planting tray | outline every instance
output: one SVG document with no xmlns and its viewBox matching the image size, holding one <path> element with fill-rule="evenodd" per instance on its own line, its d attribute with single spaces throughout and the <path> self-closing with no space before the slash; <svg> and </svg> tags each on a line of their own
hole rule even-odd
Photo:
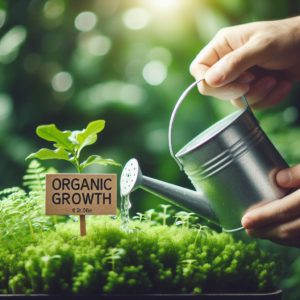
<svg viewBox="0 0 300 300">
<path fill-rule="evenodd" d="M 136 300 L 140 299 L 151 300 L 159 299 L 164 300 L 171 300 L 175 298 L 176 300 L 187 299 L 199 300 L 203 299 L 216 300 L 226 299 L 227 300 L 231 299 L 238 300 L 238 299 L 243 300 L 263 299 L 266 300 L 282 300 L 282 292 L 283 291 L 279 290 L 271 293 L 239 294 L 203 294 L 199 295 L 183 294 L 142 294 L 120 295 L 61 295 L 63 294 L 55 295 L 38 294 L 30 295 L 0 295 L 0 300 L 65 300 L 105 300 L 123 300 L 125 299 Z"/>
</svg>

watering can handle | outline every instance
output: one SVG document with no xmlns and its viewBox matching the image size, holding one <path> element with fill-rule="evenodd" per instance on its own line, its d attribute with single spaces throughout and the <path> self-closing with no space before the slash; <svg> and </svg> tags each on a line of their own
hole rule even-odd
<svg viewBox="0 0 300 300">
<path fill-rule="evenodd" d="M 175 155 L 174 153 L 173 146 L 173 140 L 172 136 L 175 118 L 175 117 L 180 106 L 190 91 L 203 80 L 205 79 L 203 78 L 202 78 L 198 80 L 189 85 L 186 89 L 181 95 L 177 101 L 171 115 L 168 131 L 168 140 L 169 150 L 171 155 L 180 167 L 180 170 L 183 170 L 183 167 L 181 163 Z M 247 101 L 245 96 L 242 96 L 241 99 L 245 106 L 245 107 L 249 107 L 249 105 Z"/>
</svg>

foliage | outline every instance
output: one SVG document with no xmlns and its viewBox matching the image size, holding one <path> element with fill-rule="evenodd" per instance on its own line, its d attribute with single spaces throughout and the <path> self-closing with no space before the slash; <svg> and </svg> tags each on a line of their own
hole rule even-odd
<svg viewBox="0 0 300 300">
<path fill-rule="evenodd" d="M 32 192 L 27 193 L 23 189 L 19 189 L 13 192 L 8 195 L 1 198 L 0 203 L 0 243 L 8 244 L 8 246 L 12 248 L 17 247 L 22 247 L 23 243 L 29 243 L 36 238 L 36 233 L 48 230 L 53 226 L 49 218 L 44 216 L 44 204 L 39 199 L 39 194 Z"/>
<path fill-rule="evenodd" d="M 57 171 L 53 168 L 49 168 L 47 169 L 40 164 L 37 160 L 33 159 L 29 164 L 25 174 L 23 177 L 23 186 L 27 188 L 31 191 L 38 193 L 42 196 L 44 194 L 45 190 L 45 175 L 49 173 L 56 173 Z"/>
<path fill-rule="evenodd" d="M 23 179 L 23 185 L 27 187 L 28 191 L 18 187 L 9 188 L 5 189 L 0 192 L 0 243 L 8 243 L 10 248 L 18 247 L 22 247 L 23 243 L 29 243 L 35 239 L 37 233 L 49 230 L 53 225 L 53 219 L 45 216 L 44 212 L 45 174 L 50 172 L 55 174 L 56 170 L 52 168 L 46 169 L 40 165 L 38 161 L 32 160 L 27 169 Z"/>
<path fill-rule="evenodd" d="M 41 125 L 37 127 L 36 132 L 38 136 L 47 141 L 53 142 L 54 150 L 43 148 L 38 151 L 38 152 L 30 154 L 27 159 L 35 158 L 43 160 L 54 159 L 67 161 L 74 165 L 78 173 L 80 173 L 87 167 L 94 164 L 105 165 L 110 165 L 121 166 L 112 159 L 105 159 L 98 155 L 90 155 L 85 161 L 81 162 L 80 155 L 83 148 L 93 144 L 97 141 L 97 136 L 104 128 L 105 124 L 105 120 L 96 120 L 88 124 L 87 127 L 81 130 L 68 131 L 62 131 L 57 128 L 55 124 Z"/>
<path fill-rule="evenodd" d="M 83 238 L 78 235 L 78 224 L 72 222 L 57 225 L 56 231 L 50 231 L 39 235 L 37 243 L 28 246 L 19 254 L 18 263 L 12 261 L 11 270 L 4 280 L 0 280 L 0 287 L 5 287 L 5 279 L 8 285 L 3 289 L 15 293 L 73 293 L 77 294 L 94 293 L 106 293 L 110 294 L 123 293 L 191 293 L 214 292 L 245 292 L 272 291 L 275 287 L 278 271 L 273 257 L 261 251 L 254 243 L 248 244 L 235 241 L 230 235 L 223 233 L 219 234 L 207 229 L 199 234 L 198 230 L 185 227 L 154 225 L 148 222 L 133 222 L 132 226 L 138 223 L 139 230 L 131 232 L 125 232 L 120 229 L 119 221 L 106 217 L 98 218 L 92 217 L 89 222 L 88 235 Z M 6 270 L 7 266 L 6 262 L 0 259 L 1 269 Z"/>
</svg>

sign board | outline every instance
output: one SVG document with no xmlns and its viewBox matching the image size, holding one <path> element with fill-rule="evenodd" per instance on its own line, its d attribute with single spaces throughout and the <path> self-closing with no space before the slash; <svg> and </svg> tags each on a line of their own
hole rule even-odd
<svg viewBox="0 0 300 300">
<path fill-rule="evenodd" d="M 116 214 L 117 202 L 117 174 L 67 174 L 60 173 L 56 174 L 46 174 L 46 215 L 112 215 Z"/>
</svg>

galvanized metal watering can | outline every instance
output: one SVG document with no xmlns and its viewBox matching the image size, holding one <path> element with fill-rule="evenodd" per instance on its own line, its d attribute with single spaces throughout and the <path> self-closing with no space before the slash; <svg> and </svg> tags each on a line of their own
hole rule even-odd
<svg viewBox="0 0 300 300">
<path fill-rule="evenodd" d="M 136 189 L 141 188 L 158 196 L 176 205 L 190 210 L 221 226 L 225 232 L 233 232 L 242 230 L 241 219 L 246 210 L 253 205 L 266 200 L 273 200 L 281 198 L 290 192 L 277 186 L 275 176 L 278 170 L 289 167 L 259 125 L 248 104 L 245 97 L 241 97 L 246 107 L 231 114 L 213 125 L 190 141 L 178 152 L 174 155 L 173 146 L 173 126 L 176 114 L 181 104 L 191 89 L 195 87 L 201 80 L 198 80 L 189 86 L 183 93 L 177 102 L 170 120 L 168 137 L 170 153 L 189 178 L 197 191 L 194 191 L 142 175 L 140 168 L 136 159 L 129 160 L 123 170 L 121 177 L 121 193 L 124 197 Z"/>
</svg>

